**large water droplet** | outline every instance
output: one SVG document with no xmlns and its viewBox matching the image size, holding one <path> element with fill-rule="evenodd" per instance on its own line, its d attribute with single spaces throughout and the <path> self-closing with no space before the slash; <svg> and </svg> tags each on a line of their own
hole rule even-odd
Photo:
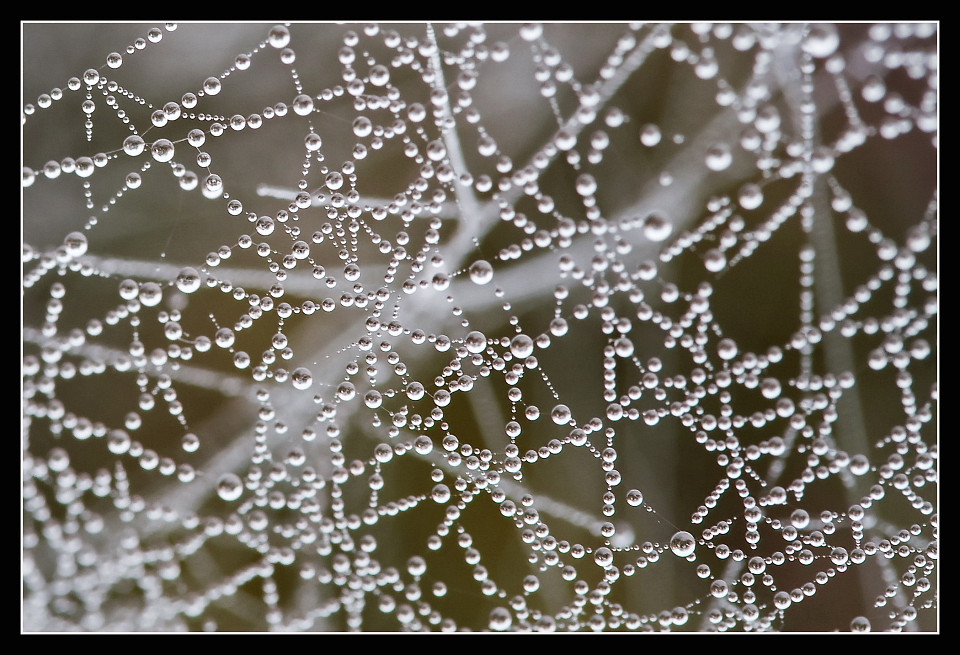
<svg viewBox="0 0 960 655">
<path fill-rule="evenodd" d="M 151 153 L 154 159 L 158 162 L 168 162 L 173 159 L 175 152 L 175 148 L 173 143 L 166 139 L 158 139 L 151 147 Z"/>
<path fill-rule="evenodd" d="M 71 232 L 64 238 L 64 245 L 68 254 L 72 257 L 79 257 L 86 253 L 88 246 L 88 241 L 85 235 L 80 232 Z"/>
<path fill-rule="evenodd" d="M 292 372 L 291 377 L 292 383 L 295 388 L 301 390 L 308 389 L 312 384 L 313 380 L 311 371 L 304 367 L 298 367 Z"/>
<path fill-rule="evenodd" d="M 528 357 L 533 353 L 534 345 L 534 341 L 528 336 L 524 334 L 518 334 L 512 339 L 510 347 L 512 354 L 519 358 L 524 359 Z"/>
<path fill-rule="evenodd" d="M 221 476 L 218 482 L 217 488 L 217 492 L 220 498 L 225 501 L 230 502 L 238 500 L 242 494 L 243 490 L 243 485 L 240 477 L 233 473 L 226 473 Z"/>
<path fill-rule="evenodd" d="M 484 285 L 490 282 L 493 276 L 493 269 L 489 262 L 485 260 L 477 260 L 469 267 L 469 275 L 472 282 L 479 285 Z"/>
<path fill-rule="evenodd" d="M 199 272 L 195 268 L 189 267 L 184 267 L 179 273 L 176 279 L 176 285 L 179 290 L 184 293 L 193 293 L 199 289 L 201 285 L 201 280 Z"/>
<path fill-rule="evenodd" d="M 683 531 L 679 531 L 672 536 L 669 545 L 672 552 L 679 557 L 687 557 L 694 552 L 696 545 L 696 541 L 690 532 Z"/>
<path fill-rule="evenodd" d="M 506 631 L 512 626 L 512 615 L 508 609 L 501 607 L 497 607 L 490 612 L 489 619 L 489 626 L 491 630 L 500 631 Z"/>
</svg>

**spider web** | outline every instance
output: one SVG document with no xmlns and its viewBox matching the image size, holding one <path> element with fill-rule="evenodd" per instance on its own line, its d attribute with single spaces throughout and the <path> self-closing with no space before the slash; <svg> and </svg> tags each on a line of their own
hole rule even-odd
<svg viewBox="0 0 960 655">
<path fill-rule="evenodd" d="M 937 24 L 164 24 L 23 24 L 22 205 L 22 624 L 24 631 L 934 631 L 938 629 L 937 259 L 938 35 Z"/>
</svg>

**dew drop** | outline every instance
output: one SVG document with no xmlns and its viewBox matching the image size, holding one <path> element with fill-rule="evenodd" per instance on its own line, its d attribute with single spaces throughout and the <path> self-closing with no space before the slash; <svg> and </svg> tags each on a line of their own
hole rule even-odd
<svg viewBox="0 0 960 655">
<path fill-rule="evenodd" d="M 668 238 L 672 232 L 673 228 L 672 224 L 661 213 L 655 212 L 648 215 L 643 221 L 643 232 L 645 237 L 651 241 L 657 242 L 661 242 Z"/>
<path fill-rule="evenodd" d="M 160 139 L 155 141 L 151 147 L 151 153 L 154 159 L 158 162 L 168 162 L 173 159 L 175 152 L 175 148 L 173 143 L 166 139 Z"/>
<path fill-rule="evenodd" d="M 489 619 L 489 626 L 491 630 L 498 631 L 506 631 L 512 626 L 512 615 L 508 609 L 501 607 L 496 607 L 490 612 Z"/>
<path fill-rule="evenodd" d="M 231 502 L 238 500 L 242 494 L 243 490 L 243 484 L 239 476 L 233 473 L 226 473 L 221 476 L 217 485 L 217 492 L 219 497 L 224 501 Z"/>
<path fill-rule="evenodd" d="M 626 497 L 627 504 L 633 507 L 640 506 L 643 502 L 643 495 L 641 491 L 637 489 L 632 489 L 627 492 Z"/>
<path fill-rule="evenodd" d="M 487 260 L 477 260 L 469 267 L 469 275 L 472 282 L 479 285 L 484 285 L 490 282 L 493 276 L 493 268 Z"/>
<path fill-rule="evenodd" d="M 163 294 L 162 289 L 159 284 L 152 282 L 146 282 L 140 286 L 139 293 L 139 299 L 142 305 L 149 307 L 157 306 L 161 302 Z"/>
<path fill-rule="evenodd" d="M 215 341 L 218 346 L 225 349 L 231 347 L 235 341 L 235 336 L 234 331 L 229 328 L 220 328 L 215 335 Z"/>
<path fill-rule="evenodd" d="M 730 146 L 725 143 L 718 143 L 709 147 L 706 153 L 705 162 L 709 169 L 715 171 L 723 171 L 730 167 L 732 160 L 732 156 Z"/>
<path fill-rule="evenodd" d="M 870 620 L 867 617 L 859 616 L 851 620 L 850 627 L 851 632 L 858 633 L 865 633 L 870 632 L 872 628 Z"/>
<path fill-rule="evenodd" d="M 293 101 L 293 108 L 295 113 L 300 116 L 306 116 L 313 112 L 314 106 L 313 98 L 310 95 L 302 94 L 295 97 Z"/>
<path fill-rule="evenodd" d="M 444 504 L 450 501 L 451 495 L 450 488 L 444 484 L 436 484 L 431 491 L 431 497 L 437 504 Z"/>
<path fill-rule="evenodd" d="M 203 81 L 203 90 L 207 95 L 212 96 L 217 95 L 221 90 L 221 82 L 219 78 L 210 76 Z"/>
<path fill-rule="evenodd" d="M 116 455 L 123 455 L 130 449 L 131 441 L 129 435 L 126 431 L 118 429 L 111 430 L 107 438 L 107 443 L 109 451 Z"/>
<path fill-rule="evenodd" d="M 718 353 L 721 359 L 729 361 L 735 358 L 739 351 L 735 341 L 729 338 L 725 338 L 720 340 L 717 347 Z"/>
<path fill-rule="evenodd" d="M 312 374 L 310 370 L 304 367 L 299 367 L 294 369 L 291 375 L 292 384 L 296 389 L 303 390 L 310 388 L 313 382 Z"/>
<path fill-rule="evenodd" d="M 614 558 L 613 553 L 610 548 L 604 547 L 599 547 L 594 554 L 594 560 L 597 565 L 603 568 L 608 568 L 613 565 Z"/>
<path fill-rule="evenodd" d="M 739 202 L 742 207 L 747 210 L 752 210 L 757 208 L 763 203 L 763 193 L 761 189 L 757 184 L 749 183 L 740 188 L 739 198 Z"/>
<path fill-rule="evenodd" d="M 660 129 L 656 124 L 648 124 L 643 126 L 640 132 L 640 140 L 642 144 L 648 147 L 653 147 L 660 143 L 662 137 Z"/>
<path fill-rule="evenodd" d="M 554 423 L 558 425 L 564 425 L 570 422 L 572 414 L 570 408 L 564 404 L 556 404 L 551 411 L 551 417 Z"/>
<path fill-rule="evenodd" d="M 839 34 L 836 26 L 829 24 L 815 24 L 810 26 L 809 30 L 804 39 L 802 45 L 802 49 L 813 57 L 822 59 L 831 56 L 837 49 L 839 45 Z"/>
<path fill-rule="evenodd" d="M 524 334 L 517 334 L 511 341 L 510 348 L 513 355 L 519 358 L 524 359 L 528 357 L 533 353 L 534 345 L 534 341 L 528 336 Z"/>
<path fill-rule="evenodd" d="M 71 232 L 64 238 L 64 246 L 68 254 L 72 257 L 79 257 L 86 253 L 88 248 L 88 241 L 85 235 L 80 232 Z"/>
<path fill-rule="evenodd" d="M 687 557 L 694 552 L 696 544 L 694 537 L 689 532 L 683 531 L 679 531 L 672 536 L 669 546 L 672 552 L 679 557 Z"/>
<path fill-rule="evenodd" d="M 487 343 L 486 337 L 482 332 L 476 331 L 472 331 L 465 336 L 465 345 L 468 352 L 475 354 L 481 353 L 486 349 Z"/>
<path fill-rule="evenodd" d="M 194 293 L 200 288 L 201 282 L 200 274 L 195 268 L 189 267 L 184 267 L 179 273 L 176 279 L 176 285 L 179 290 L 184 293 Z"/>
<path fill-rule="evenodd" d="M 271 46 L 277 49 L 281 49 L 289 45 L 290 39 L 290 33 L 288 28 L 283 25 L 276 25 L 271 28 L 268 34 L 268 41 Z"/>
</svg>

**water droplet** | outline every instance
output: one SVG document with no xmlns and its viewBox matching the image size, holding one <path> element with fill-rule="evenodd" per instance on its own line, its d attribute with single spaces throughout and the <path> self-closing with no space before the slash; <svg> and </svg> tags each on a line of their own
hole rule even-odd
<svg viewBox="0 0 960 655">
<path fill-rule="evenodd" d="M 450 501 L 451 495 L 450 488 L 444 484 L 436 484 L 431 491 L 431 497 L 437 504 L 444 504 Z"/>
<path fill-rule="evenodd" d="M 292 384 L 296 389 L 303 390 L 310 388 L 313 382 L 312 374 L 310 370 L 304 367 L 299 367 L 294 369 L 291 375 Z"/>
<path fill-rule="evenodd" d="M 572 415 L 570 408 L 564 404 L 556 404 L 551 412 L 551 417 L 554 423 L 558 425 L 564 425 L 570 422 Z"/>
<path fill-rule="evenodd" d="M 637 489 L 632 489 L 627 492 L 626 497 L 627 504 L 633 507 L 640 506 L 643 502 L 643 495 L 641 491 Z"/>
<path fill-rule="evenodd" d="M 161 302 L 163 294 L 162 289 L 159 284 L 152 282 L 146 282 L 139 287 L 139 299 L 142 305 L 149 307 L 157 306 Z"/>
<path fill-rule="evenodd" d="M 725 338 L 720 340 L 717 347 L 718 353 L 721 359 L 729 361 L 735 358 L 739 351 L 735 341 L 729 338 Z"/>
<path fill-rule="evenodd" d="M 662 137 L 660 129 L 656 124 L 647 124 L 642 127 L 640 133 L 640 140 L 642 144 L 648 147 L 656 146 L 660 142 Z"/>
<path fill-rule="evenodd" d="M 86 253 L 88 248 L 88 241 L 85 235 L 80 232 L 71 232 L 64 238 L 64 246 L 68 254 L 72 257 L 79 257 Z"/>
<path fill-rule="evenodd" d="M 614 558 L 612 550 L 606 547 L 599 547 L 594 553 L 594 560 L 597 565 L 603 568 L 608 568 L 613 565 Z"/>
<path fill-rule="evenodd" d="M 434 445 L 432 439 L 426 435 L 420 435 L 414 442 L 414 450 L 421 455 L 427 455 L 432 452 Z"/>
<path fill-rule="evenodd" d="M 346 381 L 339 384 L 337 391 L 337 395 L 341 400 L 346 401 L 352 400 L 356 394 L 356 387 L 350 382 Z"/>
<path fill-rule="evenodd" d="M 482 353 L 486 349 L 487 343 L 485 335 L 478 331 L 472 331 L 465 336 L 465 345 L 468 352 L 476 354 Z"/>
<path fill-rule="evenodd" d="M 524 360 L 533 353 L 534 345 L 534 341 L 528 336 L 524 334 L 517 334 L 511 341 L 510 348 L 513 355 Z"/>
<path fill-rule="evenodd" d="M 811 25 L 802 43 L 802 49 L 813 57 L 822 59 L 830 56 L 837 50 L 840 41 L 838 31 L 836 25 L 819 23 Z"/>
<path fill-rule="evenodd" d="M 747 210 L 752 210 L 757 208 L 763 203 L 763 193 L 761 189 L 758 185 L 752 183 L 748 183 L 741 188 L 739 195 L 739 202 L 742 207 Z"/>
<path fill-rule="evenodd" d="M 290 33 L 288 28 L 283 25 L 275 25 L 270 30 L 268 34 L 268 41 L 271 46 L 278 49 L 281 49 L 289 45 L 290 39 Z"/>
<path fill-rule="evenodd" d="M 512 625 L 512 615 L 508 609 L 501 607 L 496 607 L 490 612 L 489 619 L 489 626 L 491 630 L 498 631 L 507 631 Z"/>
<path fill-rule="evenodd" d="M 219 78 L 215 77 L 207 77 L 203 83 L 203 90 L 207 95 L 212 96 L 219 94 L 221 90 L 221 82 Z"/>
<path fill-rule="evenodd" d="M 138 156 L 145 150 L 145 142 L 143 138 L 137 135 L 129 135 L 123 142 L 123 149 L 126 154 L 130 156 Z"/>
<path fill-rule="evenodd" d="M 850 627 L 851 632 L 858 633 L 865 633 L 870 632 L 872 628 L 870 620 L 863 616 L 858 616 L 851 620 Z"/>
<path fill-rule="evenodd" d="M 199 289 L 201 285 L 201 280 L 199 272 L 195 268 L 189 267 L 184 267 L 179 273 L 176 279 L 176 285 L 179 290 L 184 293 L 193 293 Z"/>
<path fill-rule="evenodd" d="M 732 153 L 729 145 L 725 143 L 718 143 L 709 147 L 706 153 L 705 162 L 709 169 L 715 171 L 723 171 L 730 167 L 732 160 Z"/>
<path fill-rule="evenodd" d="M 107 438 L 107 443 L 109 451 L 116 455 L 122 455 L 129 451 L 131 443 L 130 435 L 125 430 L 116 429 L 110 431 Z"/>
<path fill-rule="evenodd" d="M 218 346 L 225 349 L 231 347 L 235 341 L 235 336 L 234 331 L 229 328 L 220 328 L 215 335 L 215 341 Z"/>
<path fill-rule="evenodd" d="M 643 221 L 643 232 L 645 237 L 651 241 L 657 242 L 661 242 L 668 238 L 672 232 L 673 228 L 672 224 L 661 214 L 657 212 L 653 212 L 646 217 Z"/>
<path fill-rule="evenodd" d="M 175 152 L 175 148 L 173 143 L 166 139 L 160 139 L 155 141 L 151 147 L 151 153 L 154 159 L 158 162 L 168 162 L 173 159 Z"/>
<path fill-rule="evenodd" d="M 694 552 L 696 545 L 696 541 L 690 532 L 683 531 L 679 531 L 671 537 L 669 546 L 672 552 L 679 557 L 687 557 Z"/>
<path fill-rule="evenodd" d="M 226 473 L 221 476 L 218 482 L 217 489 L 218 496 L 224 501 L 231 502 L 238 500 L 242 494 L 244 487 L 240 477 L 233 473 Z"/>
<path fill-rule="evenodd" d="M 293 101 L 293 108 L 295 113 L 300 116 L 306 116 L 313 112 L 314 106 L 314 102 L 312 97 L 306 94 L 302 94 L 295 97 Z"/>
<path fill-rule="evenodd" d="M 490 282 L 493 276 L 493 267 L 485 260 L 477 260 L 469 267 L 469 275 L 472 282 L 479 285 L 484 285 Z"/>
</svg>

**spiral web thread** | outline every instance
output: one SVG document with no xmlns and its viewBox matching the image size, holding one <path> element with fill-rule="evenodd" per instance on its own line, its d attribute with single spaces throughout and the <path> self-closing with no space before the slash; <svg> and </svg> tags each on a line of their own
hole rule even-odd
<svg viewBox="0 0 960 655">
<path fill-rule="evenodd" d="M 169 24 L 158 26 L 24 24 L 23 71 L 22 623 L 24 631 L 937 631 L 937 263 L 938 37 L 936 24 Z"/>
</svg>

